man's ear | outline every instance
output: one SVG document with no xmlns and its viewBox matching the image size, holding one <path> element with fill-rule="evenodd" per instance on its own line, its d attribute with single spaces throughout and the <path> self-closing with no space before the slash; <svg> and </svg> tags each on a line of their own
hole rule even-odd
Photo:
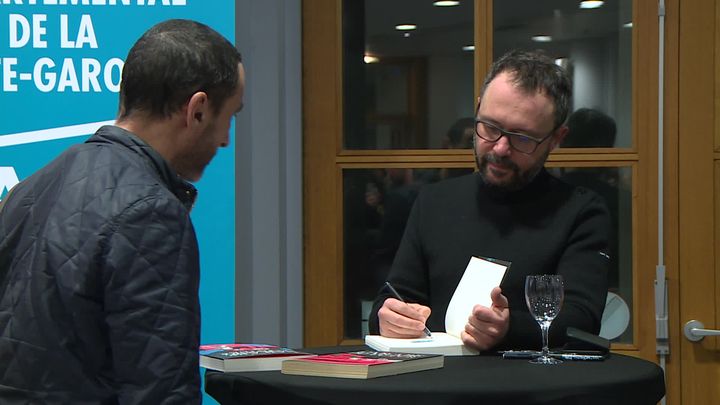
<svg viewBox="0 0 720 405">
<path fill-rule="evenodd" d="M 188 101 L 185 118 L 186 124 L 189 128 L 205 124 L 210 110 L 208 97 L 206 93 L 201 91 L 193 94 Z"/>
<path fill-rule="evenodd" d="M 559 147 L 562 142 L 567 134 L 569 130 L 569 128 L 565 125 L 563 125 L 557 129 L 555 135 L 551 137 L 550 141 L 551 143 L 551 151 Z"/>
</svg>

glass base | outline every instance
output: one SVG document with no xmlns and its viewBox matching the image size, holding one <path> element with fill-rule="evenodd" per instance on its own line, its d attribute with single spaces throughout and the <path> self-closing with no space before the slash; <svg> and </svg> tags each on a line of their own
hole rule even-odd
<svg viewBox="0 0 720 405">
<path fill-rule="evenodd" d="M 559 364 L 563 363 L 563 361 L 553 357 L 549 356 L 544 356 L 540 356 L 535 358 L 529 361 L 529 363 L 536 364 L 546 364 L 548 365 Z"/>
</svg>

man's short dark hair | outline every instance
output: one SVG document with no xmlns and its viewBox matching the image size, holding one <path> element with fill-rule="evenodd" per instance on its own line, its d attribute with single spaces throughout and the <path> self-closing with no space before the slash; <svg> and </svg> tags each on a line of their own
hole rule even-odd
<svg viewBox="0 0 720 405">
<path fill-rule="evenodd" d="M 503 72 L 509 72 L 514 83 L 527 92 L 541 92 L 549 97 L 554 102 L 555 118 L 554 123 L 556 128 L 560 127 L 565 121 L 569 113 L 572 90 L 572 85 L 566 71 L 555 63 L 547 54 L 539 50 L 533 51 L 511 50 L 493 63 L 484 81 L 481 94 L 483 96 L 488 85 L 497 75 Z"/>
<path fill-rule="evenodd" d="M 464 117 L 455 121 L 448 131 L 447 135 L 448 139 L 449 147 L 454 148 L 468 148 L 472 147 L 472 138 L 468 139 L 463 138 L 467 129 L 474 131 L 475 125 L 475 117 Z"/>
<path fill-rule="evenodd" d="M 120 92 L 119 118 L 125 118 L 137 112 L 154 117 L 166 117 L 179 110 L 195 92 L 202 91 L 207 93 L 210 104 L 216 114 L 226 100 L 238 89 L 238 65 L 241 61 L 241 55 L 234 45 L 216 31 L 204 24 L 189 20 L 173 19 L 155 25 L 142 35 L 129 51 L 122 73 Z"/>
<path fill-rule="evenodd" d="M 563 141 L 561 147 L 613 147 L 615 143 L 617 127 L 614 119 L 601 111 L 589 108 L 581 108 L 570 114 L 567 124 L 569 130 L 567 135 Z"/>
</svg>

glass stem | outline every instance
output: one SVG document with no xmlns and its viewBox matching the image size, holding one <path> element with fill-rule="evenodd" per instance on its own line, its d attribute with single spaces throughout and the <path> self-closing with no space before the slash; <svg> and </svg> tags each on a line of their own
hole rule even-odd
<svg viewBox="0 0 720 405">
<path fill-rule="evenodd" d="M 542 340 L 543 344 L 542 351 L 542 357 L 545 358 L 549 357 L 549 340 L 548 331 L 549 333 L 550 322 L 542 322 L 541 324 Z"/>
</svg>

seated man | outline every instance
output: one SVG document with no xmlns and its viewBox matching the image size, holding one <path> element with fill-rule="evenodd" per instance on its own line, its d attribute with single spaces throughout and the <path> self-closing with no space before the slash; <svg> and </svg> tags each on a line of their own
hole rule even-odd
<svg viewBox="0 0 720 405">
<path fill-rule="evenodd" d="M 382 290 L 371 311 L 370 332 L 390 337 L 420 337 L 426 324 L 431 331 L 444 331 L 444 319 L 448 304 L 471 256 L 489 257 L 512 262 L 501 285 L 492 290 L 492 307 L 477 305 L 473 308 L 461 337 L 466 345 L 482 350 L 511 348 L 520 349 L 539 348 L 541 344 L 539 326 L 529 313 L 524 298 L 525 276 L 532 274 L 561 274 L 564 278 L 565 299 L 562 309 L 550 328 L 550 346 L 563 345 L 566 328 L 570 326 L 598 334 L 607 291 L 609 216 L 602 198 L 587 189 L 570 186 L 551 176 L 543 167 L 549 153 L 561 143 L 567 132 L 566 121 L 571 95 L 571 83 L 565 71 L 542 53 L 512 51 L 494 63 L 484 83 L 476 112 L 474 150 L 478 171 L 473 174 L 451 179 L 427 186 L 421 191 L 413 206 L 401 244 L 396 254 L 388 279 L 410 305 L 391 297 L 391 292 Z"/>
</svg>

